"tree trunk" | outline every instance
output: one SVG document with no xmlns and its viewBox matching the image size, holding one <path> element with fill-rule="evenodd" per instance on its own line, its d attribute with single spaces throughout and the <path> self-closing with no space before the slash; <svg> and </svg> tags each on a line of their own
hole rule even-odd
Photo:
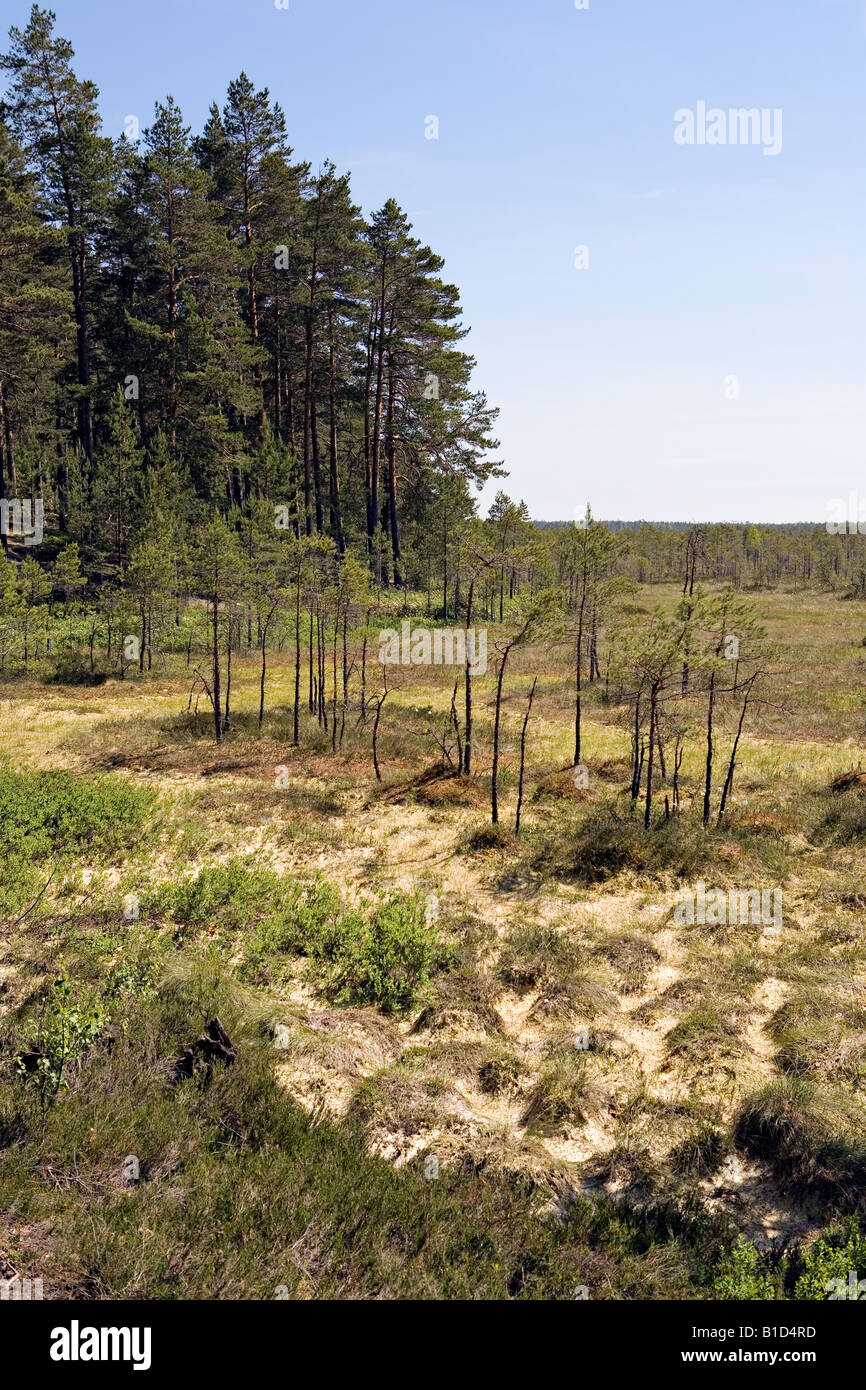
<svg viewBox="0 0 866 1390">
<path fill-rule="evenodd" d="M 711 786 L 713 762 L 713 720 L 715 696 L 715 670 L 710 676 L 707 722 L 707 749 L 703 808 L 703 823 L 705 827 L 709 822 L 710 814 Z"/>
<path fill-rule="evenodd" d="M 493 758 L 491 778 L 491 815 L 493 824 L 498 824 L 498 774 L 500 721 L 502 692 L 504 673 L 511 646 L 510 643 L 504 650 L 501 658 L 497 682 L 493 744 Z"/>
<path fill-rule="evenodd" d="M 383 254 L 381 271 L 376 362 L 376 381 L 372 439 L 371 477 L 370 496 L 373 547 L 375 554 L 375 571 L 377 578 L 381 579 L 381 560 L 376 538 L 379 525 L 379 487 L 384 371 L 385 331 L 385 306 L 387 257 Z"/>
<path fill-rule="evenodd" d="M 747 684 L 737 731 L 732 750 L 725 783 L 723 789 L 718 816 L 718 822 L 721 822 L 732 787 L 738 748 L 751 691 L 752 681 Z"/>
<path fill-rule="evenodd" d="M 519 835 L 524 786 L 526 734 L 537 682 L 537 675 L 533 681 L 522 729 L 520 748 L 520 760 L 518 794 L 515 821 L 515 834 Z"/>
<path fill-rule="evenodd" d="M 395 387 L 393 372 L 391 372 L 389 384 L 386 443 L 388 499 L 391 544 L 393 560 L 393 585 L 398 588 L 402 587 L 401 556 L 397 510 L 397 495 L 394 426 L 394 417 L 395 403 L 394 399 Z"/>
<path fill-rule="evenodd" d="M 378 781 L 383 781 L 378 760 L 378 735 L 381 713 L 387 694 L 387 672 L 385 667 L 385 689 L 383 695 L 378 699 L 372 737 L 372 748 L 375 774 Z"/>
<path fill-rule="evenodd" d="M 337 446 L 336 377 L 336 352 L 334 342 L 332 312 L 329 308 L 330 355 L 329 389 L 330 475 L 329 501 L 331 533 L 336 542 L 339 555 L 345 554 L 346 547 L 342 524 Z"/>
<path fill-rule="evenodd" d="M 679 775 L 684 753 L 684 748 L 680 740 L 679 736 L 677 736 L 674 753 L 673 797 L 673 802 L 674 810 L 678 811 L 680 807 L 680 794 Z"/>
<path fill-rule="evenodd" d="M 212 662 L 213 668 L 212 693 L 216 742 L 220 743 L 222 739 L 222 721 L 220 675 L 219 634 L 219 604 L 218 597 L 215 593 L 212 598 L 213 622 Z"/>
<path fill-rule="evenodd" d="M 317 268 L 317 257 L 314 249 L 311 267 L 310 296 L 305 319 L 305 362 L 303 443 L 305 527 L 307 535 L 313 535 L 312 448 L 312 385 L 313 363 L 313 309 Z"/>
<path fill-rule="evenodd" d="M 455 732 L 457 743 L 458 765 L 458 771 L 462 773 L 463 761 L 463 751 L 458 717 L 457 713 L 456 702 L 459 681 L 455 681 L 451 701 L 450 714 L 452 726 Z"/>
<path fill-rule="evenodd" d="M 472 738 L 473 732 L 472 695 L 472 675 L 471 664 L 467 656 L 465 671 L 464 702 L 464 740 L 462 773 L 467 777 L 471 775 Z M 471 628 L 475 581 L 474 576 L 470 582 L 468 595 L 466 619 L 467 632 Z"/>
<path fill-rule="evenodd" d="M 314 693 L 313 662 L 313 631 L 314 617 L 312 605 L 309 610 L 309 630 L 308 653 L 308 709 L 311 714 L 315 712 Z"/>
<path fill-rule="evenodd" d="M 73 300 L 76 325 L 76 339 L 78 384 L 81 389 L 77 407 L 79 440 L 88 464 L 88 482 L 91 490 L 94 482 L 94 449 L 92 415 L 90 395 L 90 354 L 87 300 L 86 244 L 85 235 L 81 232 L 72 235 Z M 70 218 L 74 222 L 74 211 L 70 208 Z"/>
<path fill-rule="evenodd" d="M 373 353 L 375 325 L 372 315 L 367 334 L 366 355 L 366 364 L 364 384 L 363 433 L 366 515 L 366 542 L 368 555 L 372 566 L 373 536 L 375 525 L 375 518 L 372 479 L 372 447 L 370 406 L 374 358 Z"/>
<path fill-rule="evenodd" d="M 580 605 L 575 657 L 576 686 L 575 709 L 575 734 L 574 765 L 577 766 L 581 760 L 581 731 L 582 711 L 581 707 L 582 689 L 582 654 L 584 619 L 586 597 L 585 590 Z"/>
<path fill-rule="evenodd" d="M 641 686 L 636 693 L 635 700 L 635 709 L 633 743 L 634 750 L 633 757 L 633 769 L 631 789 L 631 800 L 634 805 L 639 795 L 642 766 L 642 761 L 639 761 L 641 744 L 640 735 L 640 704 L 642 689 Z"/>
<path fill-rule="evenodd" d="M 648 743 L 647 780 L 644 819 L 644 828 L 649 831 L 651 824 L 654 760 L 654 750 L 656 735 L 656 718 L 658 683 L 654 682 L 651 687 L 650 698 L 650 719 Z"/>
<path fill-rule="evenodd" d="M 227 662 L 225 708 L 223 727 L 224 731 L 230 728 L 230 702 L 232 671 L 232 615 L 230 610 L 227 615 L 227 640 L 226 644 L 227 654 Z"/>
</svg>

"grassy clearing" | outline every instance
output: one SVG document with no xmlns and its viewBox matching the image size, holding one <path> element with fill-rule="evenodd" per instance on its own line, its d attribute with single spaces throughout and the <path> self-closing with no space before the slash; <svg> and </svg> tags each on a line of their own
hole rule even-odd
<svg viewBox="0 0 866 1390">
<path fill-rule="evenodd" d="M 488 825 L 491 675 L 476 682 L 475 776 L 453 777 L 429 733 L 447 723 L 451 684 L 413 667 L 387 701 L 380 734 L 381 784 L 373 776 L 369 724 L 349 722 L 341 751 L 303 710 L 300 749 L 291 748 L 291 667 L 277 656 L 261 730 L 254 663 L 233 665 L 233 728 L 217 750 L 204 715 L 186 714 L 187 685 L 177 675 L 84 687 L 6 686 L 2 732 L 17 768 L 0 782 L 5 802 L 0 834 L 14 871 L 3 884 L 0 968 L 0 1190 L 11 1211 L 0 1226 L 0 1262 L 80 1295 L 272 1297 L 280 1285 L 294 1297 L 572 1297 L 578 1284 L 597 1297 L 820 1297 L 820 1277 L 841 1246 L 808 1240 L 846 1211 L 859 1220 L 866 1148 L 863 1094 L 866 881 L 860 862 L 863 796 L 855 770 L 863 752 L 848 683 L 857 676 L 864 607 L 768 594 L 768 620 L 817 675 L 802 691 L 792 666 L 783 710 L 758 707 L 742 746 L 730 814 L 722 827 L 700 825 L 702 748 L 694 735 L 681 768 L 682 815 L 663 821 L 663 789 L 650 835 L 629 805 L 629 736 L 616 705 L 588 691 L 586 790 L 572 782 L 568 651 L 517 653 L 504 687 L 501 825 Z M 727 889 L 780 888 L 784 899 L 782 928 L 677 920 L 675 893 L 698 882 Z M 172 1086 L 171 1068 L 217 1012 L 238 1056 Z M 528 683 L 540 676 L 529 734 L 521 837 L 513 836 L 517 744 Z M 140 1159 L 141 1181 L 122 1179 L 127 1155 Z M 138 916 L 124 916 L 125 895 L 136 894 Z M 732 733 L 718 729 L 722 757 Z"/>
</svg>

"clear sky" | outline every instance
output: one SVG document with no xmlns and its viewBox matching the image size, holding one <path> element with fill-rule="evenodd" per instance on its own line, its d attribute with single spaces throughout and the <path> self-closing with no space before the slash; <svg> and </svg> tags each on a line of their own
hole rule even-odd
<svg viewBox="0 0 866 1390">
<path fill-rule="evenodd" d="M 541 519 L 571 519 L 588 501 L 603 518 L 824 520 L 828 498 L 866 492 L 866 285 L 866 90 L 866 0 L 592 0 L 580 11 L 573 0 L 289 0 L 285 11 L 264 0 L 54 0 L 59 30 L 75 44 L 77 71 L 98 83 L 106 132 L 119 135 L 130 113 L 148 125 L 155 100 L 172 92 L 195 129 L 241 68 L 282 103 L 296 156 L 350 170 L 356 199 L 368 214 L 391 194 L 404 206 L 419 236 L 446 258 L 446 276 L 460 286 L 480 385 L 497 405 L 507 490 Z M 676 143 L 674 112 L 709 107 L 781 110 L 781 151 L 767 155 L 761 145 Z M 3 0 L 4 23 L 26 24 L 30 0 Z M 424 138 L 428 116 L 438 117 L 439 139 Z M 575 268 L 577 246 L 588 247 L 588 268 Z"/>
</svg>

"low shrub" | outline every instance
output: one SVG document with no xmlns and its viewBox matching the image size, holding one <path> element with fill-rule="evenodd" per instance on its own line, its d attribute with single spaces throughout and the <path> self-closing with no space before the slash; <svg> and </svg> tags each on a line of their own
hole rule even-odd
<svg viewBox="0 0 866 1390">
<path fill-rule="evenodd" d="M 423 899 L 403 894 L 396 894 L 380 900 L 367 920 L 355 918 L 358 930 L 348 938 L 345 950 L 336 960 L 334 982 L 340 995 L 351 1001 L 373 1003 L 385 1013 L 404 1010 L 410 1007 L 417 995 L 427 984 L 442 953 L 437 940 L 426 921 L 426 905 Z"/>
<path fill-rule="evenodd" d="M 740 1236 L 736 1245 L 729 1255 L 722 1263 L 714 1279 L 713 1296 L 720 1300 L 773 1301 L 781 1296 L 779 1290 L 781 1276 L 772 1270 L 765 1259 L 752 1243 Z"/>
<path fill-rule="evenodd" d="M 9 865 L 17 860 L 32 861 L 73 852 L 111 856 L 141 840 L 152 817 L 156 794 L 148 789 L 135 788 L 120 777 L 110 776 L 89 779 L 64 771 L 41 771 L 15 770 L 5 767 L 0 778 L 0 855 Z"/>
<path fill-rule="evenodd" d="M 831 1299 L 838 1300 L 852 1297 L 861 1300 L 865 1295 L 860 1289 L 860 1281 L 866 1278 L 866 1240 L 855 1217 L 850 1217 L 843 1225 L 825 1233 L 817 1239 L 802 1253 L 799 1276 L 796 1281 L 793 1296 L 796 1300 L 817 1301 Z"/>
<path fill-rule="evenodd" d="M 56 656 L 47 679 L 48 684 L 67 686 L 96 687 L 104 684 L 109 677 L 106 671 L 91 665 L 88 653 L 78 648 L 73 648 L 65 651 Z"/>
<path fill-rule="evenodd" d="M 238 859 L 222 865 L 204 867 L 195 877 L 162 887 L 148 899 L 147 908 L 160 912 L 183 927 L 206 925 L 226 937 L 242 933 L 242 977 L 252 983 L 268 985 L 286 955 L 304 955 L 310 960 L 313 972 L 333 996 L 347 1003 L 373 1004 L 387 1013 L 408 1008 L 429 981 L 436 966 L 446 962 L 438 937 L 426 920 L 426 904 L 422 898 L 397 893 L 347 908 L 334 886 L 319 879 L 308 885 Z"/>
<path fill-rule="evenodd" d="M 215 993 L 209 966 L 203 979 L 189 979 L 129 1008 L 127 1033 L 88 1052 L 82 1072 L 38 1122 L 29 1126 L 15 1108 L 14 1087 L 0 1070 L 0 1206 L 13 1224 L 43 1233 L 37 1272 L 45 1278 L 46 1296 L 79 1299 L 331 1299 L 568 1300 L 584 1284 L 595 1298 L 694 1297 L 710 1256 L 704 1228 L 663 1229 L 625 1205 L 574 1198 L 563 1215 L 543 1212 L 534 1184 L 508 1175 L 445 1166 L 434 1183 L 413 1163 L 398 1168 L 369 1152 L 357 1128 L 310 1116 L 282 1089 L 274 1074 L 275 1049 L 247 1025 L 228 994 Z M 198 1002 L 206 996 L 236 1049 L 236 1060 L 170 1085 L 171 1064 L 203 1028 Z M 128 1154 L 138 1159 L 138 1181 L 130 1181 L 124 1170 Z"/>
</svg>

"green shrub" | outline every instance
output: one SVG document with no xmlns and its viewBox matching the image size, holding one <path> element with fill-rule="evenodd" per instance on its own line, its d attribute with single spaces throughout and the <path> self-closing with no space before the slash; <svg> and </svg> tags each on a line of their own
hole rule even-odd
<svg viewBox="0 0 866 1390">
<path fill-rule="evenodd" d="M 52 855 L 86 851 L 95 855 L 113 855 L 140 839 L 153 809 L 155 794 L 147 789 L 137 789 L 122 779 L 110 776 L 88 779 L 63 771 L 43 771 L 15 770 L 5 767 L 0 772 L 0 856 L 7 862 L 40 860 Z"/>
<path fill-rule="evenodd" d="M 425 920 L 424 900 L 399 893 L 354 907 L 345 907 L 335 886 L 319 879 L 308 885 L 238 860 L 202 869 L 196 877 L 159 888 L 146 905 L 183 925 L 206 925 L 226 933 L 243 932 L 241 975 L 247 982 L 268 985 L 279 971 L 281 958 L 291 954 L 307 956 L 315 976 L 343 1002 L 375 1004 L 386 1013 L 408 1008 L 429 980 L 442 954 L 438 939 Z"/>
<path fill-rule="evenodd" d="M 107 1022 L 107 1014 L 100 1001 L 72 983 L 64 966 L 51 984 L 40 1020 L 39 1035 L 34 1048 L 28 1053 L 17 1057 L 16 1068 L 18 1074 L 37 1089 L 43 1106 L 52 1104 L 69 1083 L 69 1070 L 80 1064 L 86 1051 L 98 1037 Z"/>
<path fill-rule="evenodd" d="M 844 1225 L 822 1235 L 803 1253 L 800 1274 L 796 1282 L 793 1297 L 797 1300 L 819 1301 L 828 1299 L 835 1294 L 847 1298 L 853 1294 L 861 1298 L 859 1287 L 852 1290 L 852 1272 L 858 1286 L 861 1279 L 866 1279 L 866 1241 L 855 1218 L 849 1218 Z"/>
<path fill-rule="evenodd" d="M 79 648 L 72 648 L 62 652 L 54 658 L 50 673 L 47 678 L 47 683 L 56 685 L 94 687 L 104 684 L 107 679 L 107 672 L 91 667 L 88 653 Z"/>
<path fill-rule="evenodd" d="M 740 1236 L 736 1245 L 727 1258 L 723 1260 L 714 1280 L 713 1292 L 715 1299 L 726 1300 L 770 1301 L 777 1299 L 779 1278 L 769 1267 L 766 1260 L 751 1242 Z"/>
<path fill-rule="evenodd" d="M 225 864 L 204 867 L 193 877 L 186 877 L 175 883 L 166 883 L 142 900 L 142 908 L 166 915 L 179 924 L 220 926 L 230 931 L 241 929 L 257 917 L 271 912 L 283 902 L 287 882 L 268 870 L 250 868 L 243 860 L 232 860 Z"/>
<path fill-rule="evenodd" d="M 340 993 L 352 1000 L 374 1004 L 386 1013 L 407 1009 L 420 991 L 429 981 L 441 952 L 436 938 L 426 922 L 426 909 L 423 899 L 402 894 L 395 894 L 379 903 L 370 919 L 358 928 L 357 935 L 349 937 L 345 959 L 337 958 L 336 980 Z"/>
<path fill-rule="evenodd" d="M 809 1246 L 792 1257 L 774 1262 L 772 1258 L 762 1254 L 742 1236 L 727 1258 L 722 1261 L 714 1280 L 713 1291 L 717 1299 L 771 1300 L 785 1297 L 784 1286 L 794 1290 L 788 1295 L 796 1301 L 823 1301 L 833 1298 L 862 1297 L 859 1287 L 861 1279 L 866 1279 L 866 1240 L 855 1217 L 849 1217 L 844 1224 L 821 1235 Z"/>
</svg>

